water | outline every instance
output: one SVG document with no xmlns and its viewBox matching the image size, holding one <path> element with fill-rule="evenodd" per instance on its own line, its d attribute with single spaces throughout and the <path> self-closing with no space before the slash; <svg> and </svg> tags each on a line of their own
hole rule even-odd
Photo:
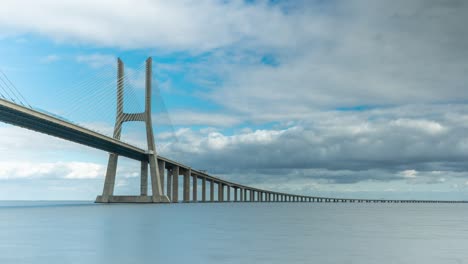
<svg viewBox="0 0 468 264">
<path fill-rule="evenodd" d="M 393 263 L 468 263 L 468 205 L 460 204 L 328 204 L 294 203 L 247 203 L 148 205 L 99 205 L 88 202 L 0 202 L 0 263 L 179 263 Z"/>
</svg>

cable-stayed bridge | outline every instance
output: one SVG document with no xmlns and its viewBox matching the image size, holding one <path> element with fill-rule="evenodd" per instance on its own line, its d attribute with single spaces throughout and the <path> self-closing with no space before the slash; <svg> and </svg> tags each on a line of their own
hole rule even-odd
<svg viewBox="0 0 468 264">
<path fill-rule="evenodd" d="M 96 202 L 103 203 L 123 202 L 128 203 L 158 203 L 179 202 L 179 188 L 182 184 L 182 202 L 335 202 L 368 203 L 459 203 L 464 201 L 406 200 L 360 199 L 355 199 L 331 197 L 305 196 L 260 189 L 225 180 L 211 175 L 203 171 L 192 169 L 189 165 L 180 163 L 157 154 L 152 125 L 152 60 L 150 57 L 146 62 L 145 81 L 145 106 L 143 112 L 124 112 L 124 100 L 125 82 L 124 63 L 118 58 L 117 77 L 116 115 L 113 136 L 105 135 L 51 114 L 33 109 L 19 91 L 3 72 L 0 72 L 0 121 L 105 151 L 110 153 L 104 184 L 103 193 L 97 197 Z M 119 155 L 141 162 L 140 185 L 140 195 L 130 196 L 114 195 L 114 191 Z M 145 126 L 147 142 L 146 149 L 121 141 L 122 125 L 126 122 L 143 122 Z M 150 181 L 151 193 L 147 190 Z M 151 177 L 149 182 L 148 173 Z M 182 178 L 179 184 L 180 175 Z"/>
</svg>

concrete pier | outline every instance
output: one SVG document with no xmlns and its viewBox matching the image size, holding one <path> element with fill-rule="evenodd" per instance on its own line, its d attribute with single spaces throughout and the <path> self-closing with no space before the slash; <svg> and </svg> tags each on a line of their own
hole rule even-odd
<svg viewBox="0 0 468 264">
<path fill-rule="evenodd" d="M 146 161 L 142 161 L 141 163 L 141 167 L 140 186 L 140 196 L 147 196 L 148 184 L 148 162 Z"/>
<path fill-rule="evenodd" d="M 197 202 L 198 200 L 198 192 L 197 194 L 198 185 L 197 176 L 194 174 L 192 175 L 193 179 L 192 186 L 192 190 L 193 194 L 192 201 Z"/>
<path fill-rule="evenodd" d="M 172 202 L 176 203 L 178 202 L 178 198 L 179 180 L 179 166 L 173 166 L 172 171 Z"/>
<path fill-rule="evenodd" d="M 214 181 L 212 180 L 210 180 L 210 202 L 214 202 L 214 187 L 215 189 L 214 185 Z"/>
<path fill-rule="evenodd" d="M 160 182 L 160 184 L 162 188 L 162 194 L 164 194 L 165 178 L 165 174 L 166 162 L 163 160 L 159 160 L 157 161 L 158 165 Z M 147 186 L 147 183 L 144 185 Z"/>
<path fill-rule="evenodd" d="M 204 176 L 202 179 L 202 201 L 205 202 L 206 200 L 206 179 Z"/>
<path fill-rule="evenodd" d="M 185 202 L 189 202 L 190 200 L 190 170 L 185 170 L 183 176 L 183 201 Z"/>
<path fill-rule="evenodd" d="M 218 183 L 218 202 L 223 202 L 224 200 L 224 188 L 223 183 L 219 182 Z"/>
<path fill-rule="evenodd" d="M 166 194 L 171 202 L 172 200 L 172 167 L 168 168 L 167 169 L 167 185 Z"/>
</svg>

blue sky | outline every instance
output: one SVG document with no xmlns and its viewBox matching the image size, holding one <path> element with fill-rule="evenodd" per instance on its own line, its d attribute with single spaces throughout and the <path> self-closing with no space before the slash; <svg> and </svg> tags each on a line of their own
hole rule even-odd
<svg viewBox="0 0 468 264">
<path fill-rule="evenodd" d="M 468 158 L 467 105 L 468 35 L 465 28 L 467 5 L 462 1 L 441 2 L 413 1 L 263 1 L 155 1 L 136 4 L 130 1 L 61 1 L 47 0 L 40 3 L 27 1 L 6 1 L 0 11 L 0 67 L 34 106 L 108 134 L 112 132 L 114 99 L 115 61 L 118 56 L 124 60 L 130 80 L 127 87 L 134 93 L 131 103 L 143 106 L 142 71 L 135 71 L 149 55 L 154 59 L 155 104 L 153 110 L 157 144 L 161 154 L 228 179 L 257 187 L 300 194 L 371 198 L 468 199 L 468 167 L 464 161 Z M 0 199 L 92 199 L 101 192 L 107 153 L 0 123 Z M 138 163 L 124 159 L 120 166 L 116 193 L 138 193 Z M 145 142 L 141 125 L 130 125 L 125 128 L 124 140 L 140 145 Z M 101 80 L 99 84 L 83 85 L 83 80 Z"/>
</svg>

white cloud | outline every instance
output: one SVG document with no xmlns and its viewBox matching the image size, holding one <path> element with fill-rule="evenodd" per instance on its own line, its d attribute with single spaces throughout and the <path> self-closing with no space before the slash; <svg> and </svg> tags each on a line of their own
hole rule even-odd
<svg viewBox="0 0 468 264">
<path fill-rule="evenodd" d="M 89 65 L 94 68 L 99 68 L 105 66 L 111 66 L 116 67 L 117 61 L 116 57 L 112 55 L 102 54 L 94 53 L 96 54 L 84 55 L 80 55 L 76 57 L 77 62 L 84 63 L 88 64 Z"/>
<path fill-rule="evenodd" d="M 405 178 L 416 178 L 418 173 L 416 170 L 405 170 L 401 172 L 402 176 Z"/>
<path fill-rule="evenodd" d="M 282 38 L 273 37 L 280 32 L 287 30 L 291 32 L 293 26 L 299 26 L 285 20 L 285 16 L 280 10 L 265 3 L 249 4 L 242 1 L 232 1 L 224 2 L 208 0 L 196 1 L 148 1 L 136 3 L 128 0 L 114 1 L 59 1 L 50 0 L 38 2 L 28 1 L 4 1 L 0 16 L 0 25 L 8 29 L 14 29 L 18 31 L 39 33 L 60 40 L 75 41 L 116 47 L 137 48 L 151 48 L 155 47 L 175 49 L 207 50 L 236 43 L 247 38 L 259 39 L 260 43 L 281 45 L 287 42 L 287 35 Z M 262 32 L 259 37 L 258 32 Z M 261 25 L 262 29 L 257 28 Z"/>
<path fill-rule="evenodd" d="M 431 134 L 436 134 L 443 133 L 447 131 L 447 129 L 440 124 L 436 122 L 432 121 L 422 120 L 400 119 L 398 119 L 391 122 L 390 125 L 415 129 Z"/>
<path fill-rule="evenodd" d="M 191 111 L 182 110 L 170 112 L 170 121 L 165 115 L 159 114 L 153 116 L 153 120 L 156 125 L 180 125 L 184 126 L 201 125 L 205 126 L 226 127 L 231 127 L 239 124 L 242 122 L 242 118 L 238 116 L 230 114 L 225 114 L 213 112 L 207 112 Z"/>
<path fill-rule="evenodd" d="M 50 63 L 55 62 L 61 60 L 61 57 L 59 55 L 53 54 L 51 54 L 46 56 L 42 58 L 41 57 L 41 62 L 44 63 Z"/>
<path fill-rule="evenodd" d="M 362 105 L 422 103 L 461 101 L 468 96 L 468 90 L 463 88 L 467 80 L 466 76 L 468 53 L 465 48 L 468 43 L 465 25 L 468 4 L 461 2 L 434 3 L 421 0 L 409 1 L 371 1 L 359 0 L 340 2 L 305 1 L 272 4 L 267 1 L 248 3 L 244 1 L 149 1 L 136 4 L 131 1 L 64 1 L 50 0 L 37 2 L 7 0 L 0 11 L 0 27 L 22 33 L 33 32 L 69 43 L 82 42 L 104 47 L 115 47 L 127 49 L 150 48 L 156 53 L 185 51 L 207 54 L 198 62 L 191 63 L 187 74 L 207 88 L 213 88 L 203 95 L 247 119 L 260 122 L 283 121 L 288 118 L 300 119 L 318 109 Z M 83 55 L 78 59 L 92 65 L 115 64 L 114 58 L 101 54 Z M 265 65 L 259 62 L 266 56 L 274 58 L 275 65 Z M 213 74 L 223 83 L 213 82 Z M 164 87 L 171 83 L 165 80 Z"/>
<path fill-rule="evenodd" d="M 2 162 L 0 164 L 0 179 L 34 178 L 42 178 L 46 177 L 51 178 L 80 179 L 93 179 L 103 177 L 104 173 L 104 169 L 102 165 L 93 163 L 77 162 L 55 162 L 45 163 L 23 162 Z"/>
</svg>

